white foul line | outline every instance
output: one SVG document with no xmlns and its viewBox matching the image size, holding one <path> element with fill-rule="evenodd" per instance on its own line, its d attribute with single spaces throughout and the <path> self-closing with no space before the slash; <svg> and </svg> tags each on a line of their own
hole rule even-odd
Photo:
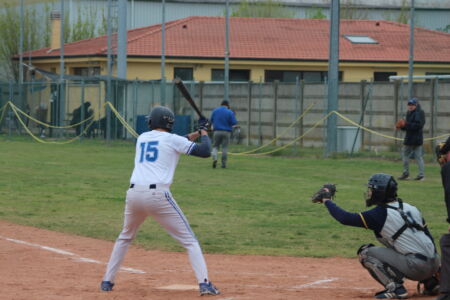
<svg viewBox="0 0 450 300">
<path fill-rule="evenodd" d="M 0 237 L 0 238 L 5 240 L 19 244 L 21 244 L 38 248 L 59 254 L 69 256 L 71 256 L 73 260 L 98 264 L 106 264 L 104 263 L 93 259 L 82 257 L 74 253 L 50 247 L 37 244 L 19 240 L 9 238 L 1 236 Z M 133 273 L 141 274 L 145 274 L 147 272 L 137 269 L 129 268 L 125 267 L 121 267 L 120 270 L 123 271 Z"/>
<path fill-rule="evenodd" d="M 330 282 L 338 280 L 338 278 L 329 278 L 331 279 L 327 279 L 319 280 L 309 283 L 304 284 L 291 287 L 293 289 L 301 289 L 310 287 L 316 285 L 328 282 Z"/>
</svg>

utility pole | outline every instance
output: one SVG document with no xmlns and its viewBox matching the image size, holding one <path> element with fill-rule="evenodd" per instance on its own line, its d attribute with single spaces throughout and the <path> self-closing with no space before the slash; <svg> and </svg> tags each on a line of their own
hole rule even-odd
<svg viewBox="0 0 450 300">
<path fill-rule="evenodd" d="M 411 0 L 410 17 L 410 35 L 409 56 L 409 62 L 408 83 L 408 95 L 409 99 L 413 98 L 413 87 L 414 57 L 414 9 L 415 11 L 414 4 L 414 0 Z"/>
<path fill-rule="evenodd" d="M 111 93 L 112 89 L 111 85 L 112 69 L 112 26 L 111 22 L 112 14 L 112 0 L 108 0 L 107 17 L 107 77 L 107 82 L 106 101 L 113 103 L 111 97 L 112 97 Z M 106 106 L 106 135 L 107 141 L 111 141 L 111 110 L 109 106 Z"/>
<path fill-rule="evenodd" d="M 327 112 L 336 111 L 338 110 L 338 96 L 339 88 L 338 90 L 339 79 L 338 75 L 339 55 L 339 38 L 340 12 L 339 8 L 340 4 L 340 0 L 332 0 L 331 7 L 330 32 L 329 57 L 328 80 L 328 107 Z M 327 123 L 327 136 L 326 155 L 328 156 L 333 153 L 337 152 L 337 116 L 333 114 L 329 116 Z"/>
<path fill-rule="evenodd" d="M 165 94 L 166 88 L 165 67 L 165 0 L 162 0 L 162 31 L 161 29 L 162 34 L 161 45 L 162 43 L 161 56 L 161 83 L 160 87 L 161 101 L 161 105 L 165 105 Z"/>
<path fill-rule="evenodd" d="M 118 40 L 117 73 L 117 77 L 126 80 L 127 76 L 127 0 L 119 0 L 118 13 L 119 14 L 118 21 Z"/>
<path fill-rule="evenodd" d="M 60 112 L 59 125 L 62 126 L 65 118 L 65 86 L 64 77 L 65 72 L 64 49 L 64 44 L 65 40 L 64 33 L 64 28 L 65 18 L 64 11 L 65 13 L 64 4 L 64 0 L 61 0 L 61 11 L 60 34 L 60 72 L 59 85 L 60 89 L 59 98 L 59 104 Z M 62 128 L 60 132 L 61 134 L 62 137 Z"/>
<path fill-rule="evenodd" d="M 229 11 L 229 0 L 226 0 L 226 17 L 225 44 L 225 58 L 224 79 L 224 99 L 229 101 L 229 18 L 230 20 Z"/>
</svg>

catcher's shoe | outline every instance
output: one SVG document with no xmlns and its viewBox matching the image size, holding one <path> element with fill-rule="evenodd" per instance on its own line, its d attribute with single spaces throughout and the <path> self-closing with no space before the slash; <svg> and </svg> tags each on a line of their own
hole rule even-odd
<svg viewBox="0 0 450 300">
<path fill-rule="evenodd" d="M 114 285 L 115 284 L 109 281 L 102 281 L 101 284 L 101 290 L 104 291 L 112 291 Z"/>
<path fill-rule="evenodd" d="M 204 283 L 200 283 L 199 286 L 200 294 L 201 296 L 206 295 L 216 295 L 220 294 L 219 290 L 210 282 L 206 282 Z"/>
<path fill-rule="evenodd" d="M 408 298 L 408 294 L 406 289 L 402 286 L 398 286 L 395 290 L 395 291 L 384 290 L 379 292 L 375 294 L 375 298 L 378 299 L 406 299 Z"/>
<path fill-rule="evenodd" d="M 450 294 L 442 294 L 440 295 L 433 300 L 450 300 Z"/>
</svg>

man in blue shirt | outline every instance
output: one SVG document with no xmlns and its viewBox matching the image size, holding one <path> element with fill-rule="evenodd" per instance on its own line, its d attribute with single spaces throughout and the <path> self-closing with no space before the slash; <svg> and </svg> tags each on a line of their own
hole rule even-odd
<svg viewBox="0 0 450 300">
<path fill-rule="evenodd" d="M 322 188 L 318 193 L 321 197 L 314 196 L 313 202 L 323 203 L 327 208 L 331 216 L 344 225 L 366 228 L 372 230 L 379 241 L 384 247 L 367 244 L 361 246 L 357 252 L 361 264 L 377 282 L 383 285 L 385 289 L 375 294 L 376 299 L 404 299 L 409 296 L 403 284 L 403 279 L 406 278 L 423 283 L 425 287 L 424 294 L 430 295 L 437 293 L 439 283 L 433 275 L 439 270 L 440 259 L 436 251 L 433 239 L 418 209 L 397 197 L 397 183 L 391 175 L 380 173 L 376 173 L 369 179 L 366 197 L 366 205 L 369 207 L 376 204 L 375 208 L 359 213 L 351 213 L 344 210 L 332 201 L 333 195 L 327 187 Z"/>
<path fill-rule="evenodd" d="M 218 151 L 219 147 L 222 147 L 222 152 L 221 167 L 226 169 L 228 146 L 231 134 L 233 128 L 237 123 L 235 116 L 232 110 L 229 109 L 229 103 L 227 100 L 223 100 L 220 106 L 213 110 L 211 117 L 211 120 L 213 132 L 213 147 L 212 152 L 213 164 L 213 168 L 217 167 Z"/>
</svg>

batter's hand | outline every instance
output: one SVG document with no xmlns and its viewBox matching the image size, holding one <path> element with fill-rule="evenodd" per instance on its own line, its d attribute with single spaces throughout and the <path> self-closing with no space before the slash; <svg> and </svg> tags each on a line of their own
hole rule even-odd
<svg viewBox="0 0 450 300">
<path fill-rule="evenodd" d="M 311 197 L 311 201 L 314 203 L 323 203 L 323 199 L 332 199 L 334 196 L 336 192 L 336 186 L 333 184 L 325 184 Z"/>
<path fill-rule="evenodd" d="M 210 121 L 206 118 L 201 118 L 198 120 L 198 124 L 199 130 L 206 130 L 206 131 L 210 130 L 211 126 L 211 125 Z"/>
</svg>

